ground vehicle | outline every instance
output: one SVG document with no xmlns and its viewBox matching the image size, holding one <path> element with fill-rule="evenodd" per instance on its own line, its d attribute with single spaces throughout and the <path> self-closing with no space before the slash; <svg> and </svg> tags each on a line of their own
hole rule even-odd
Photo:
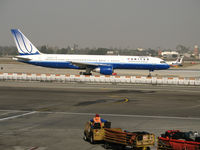
<svg viewBox="0 0 200 150">
<path fill-rule="evenodd" d="M 123 131 L 123 130 L 119 128 L 115 128 L 107 129 L 105 127 L 105 136 L 104 138 L 105 144 L 104 146 L 106 149 L 111 147 L 113 149 L 123 149 L 127 146 L 132 148 L 133 149 L 139 149 L 141 150 L 150 149 L 149 146 L 153 146 L 155 142 L 155 136 L 146 132 L 133 132 Z"/>
<path fill-rule="evenodd" d="M 108 121 L 104 123 L 105 122 L 99 123 L 94 123 L 93 125 L 93 123 L 89 121 L 89 122 L 86 123 L 84 131 L 84 140 L 89 140 L 91 144 L 92 144 L 98 141 L 102 141 L 104 140 L 105 130 L 103 129 L 107 128 L 110 128 L 111 126 L 111 122 L 108 122 Z"/>
<path fill-rule="evenodd" d="M 169 130 L 164 133 L 166 134 L 162 134 L 161 137 L 158 137 L 158 150 L 200 150 L 200 137 L 199 137 L 192 132 L 182 132 L 178 130 Z"/>
</svg>

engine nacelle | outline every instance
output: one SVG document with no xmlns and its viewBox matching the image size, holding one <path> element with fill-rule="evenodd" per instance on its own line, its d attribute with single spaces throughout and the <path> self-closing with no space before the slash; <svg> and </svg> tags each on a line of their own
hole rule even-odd
<svg viewBox="0 0 200 150">
<path fill-rule="evenodd" d="M 99 67 L 94 69 L 94 70 L 92 71 L 97 72 L 101 74 L 108 75 L 112 75 L 113 71 L 113 67 L 111 66 L 101 66 Z"/>
</svg>

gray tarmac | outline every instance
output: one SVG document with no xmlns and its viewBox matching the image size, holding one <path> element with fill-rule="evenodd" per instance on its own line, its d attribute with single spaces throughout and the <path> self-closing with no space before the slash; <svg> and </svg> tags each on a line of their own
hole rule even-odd
<svg viewBox="0 0 200 150">
<path fill-rule="evenodd" d="M 200 131 L 200 91 L 200 87 L 170 86 L 134 85 L 97 84 L 75 83 L 48 83 L 40 82 L 8 81 L 0 81 L 0 150 L 90 150 L 103 150 L 102 144 L 98 144 L 92 145 L 82 139 L 84 126 L 87 121 L 94 116 L 95 113 L 99 113 L 103 118 L 112 121 L 112 127 L 122 128 L 131 131 L 146 131 L 154 133 L 157 136 L 169 129 L 177 129 L 185 131 Z M 30 65 L 22 63 L 16 63 L 7 59 L 0 62 L 0 72 L 17 73 L 41 73 L 64 74 L 79 74 L 79 70 L 59 69 L 47 68 Z M 155 71 L 151 74 L 154 76 L 191 77 L 200 77 L 200 63 L 192 66 L 177 68 L 169 70 Z M 116 70 L 118 75 L 147 75 L 149 71 L 135 70 Z M 128 103 L 123 99 L 128 98 Z M 155 145 L 152 149 L 156 149 Z"/>
<path fill-rule="evenodd" d="M 0 63 L 0 71 L 0 72 L 13 73 L 42 73 L 61 74 L 73 74 L 78 75 L 81 70 L 69 69 L 62 69 L 48 68 L 21 63 L 20 64 L 19 62 L 14 64 Z M 155 70 L 153 73 L 152 71 L 152 76 L 156 76 L 173 77 L 193 77 L 200 78 L 200 64 L 196 64 L 196 65 L 185 67 L 173 68 L 166 70 Z M 128 75 L 133 76 L 137 75 L 146 76 L 150 73 L 149 72 L 148 70 L 117 70 L 116 68 L 115 72 L 118 75 Z M 99 75 L 99 73 L 97 73 L 93 72 L 93 75 Z M 2 66 L 3 68 L 2 70 L 1 68 Z"/>
<path fill-rule="evenodd" d="M 111 85 L 113 84 L 104 85 L 72 83 L 67 84 L 57 83 L 31 82 L 19 82 L 9 81 L 5 82 L 1 81 L 0 84 L 0 149 L 5 150 L 67 150 L 103 150 L 102 144 L 98 144 L 92 145 L 82 139 L 84 126 L 87 121 L 94 116 L 95 113 L 99 113 L 103 118 L 112 121 L 112 127 L 116 127 L 132 131 L 147 131 L 153 133 L 157 136 L 169 129 L 177 129 L 185 131 L 200 131 L 200 96 L 199 87 L 189 87 L 137 85 Z M 128 98 L 128 103 L 123 99 Z M 156 147 L 151 148 L 156 150 Z"/>
</svg>

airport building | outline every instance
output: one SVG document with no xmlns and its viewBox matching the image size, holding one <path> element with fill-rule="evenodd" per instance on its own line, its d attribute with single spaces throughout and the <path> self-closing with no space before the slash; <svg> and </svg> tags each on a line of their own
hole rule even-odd
<svg viewBox="0 0 200 150">
<path fill-rule="evenodd" d="M 161 52 L 161 56 L 165 58 L 175 58 L 179 56 L 179 53 L 175 51 L 164 51 L 166 52 Z"/>
<path fill-rule="evenodd" d="M 194 48 L 194 56 L 197 60 L 198 59 L 200 58 L 199 55 L 199 49 L 198 45 L 195 45 Z"/>
</svg>

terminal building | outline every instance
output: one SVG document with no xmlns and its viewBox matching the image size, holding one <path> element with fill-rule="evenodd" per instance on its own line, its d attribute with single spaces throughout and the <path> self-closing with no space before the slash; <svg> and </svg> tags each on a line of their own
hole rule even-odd
<svg viewBox="0 0 200 150">
<path fill-rule="evenodd" d="M 198 59 L 200 58 L 199 55 L 199 49 L 198 45 L 195 45 L 194 48 L 194 52 L 193 53 L 195 58 Z"/>
<path fill-rule="evenodd" d="M 165 52 L 161 52 L 161 56 L 164 58 L 177 58 L 179 55 L 179 53 L 175 51 L 163 51 Z"/>
</svg>

